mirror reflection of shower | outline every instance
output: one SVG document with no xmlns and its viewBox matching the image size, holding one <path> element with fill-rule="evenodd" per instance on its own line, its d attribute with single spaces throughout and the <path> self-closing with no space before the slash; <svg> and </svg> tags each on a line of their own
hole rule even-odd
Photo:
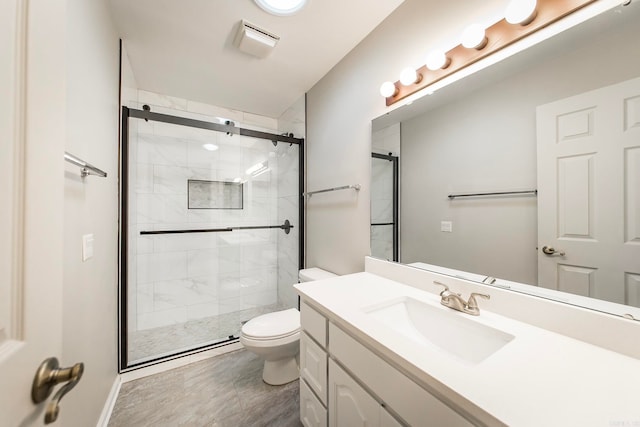
<svg viewBox="0 0 640 427">
<path fill-rule="evenodd" d="M 400 225 L 399 214 L 399 165 L 400 143 L 400 124 L 372 133 L 371 194 L 371 256 L 392 261 L 399 261 L 399 229 Z"/>
</svg>

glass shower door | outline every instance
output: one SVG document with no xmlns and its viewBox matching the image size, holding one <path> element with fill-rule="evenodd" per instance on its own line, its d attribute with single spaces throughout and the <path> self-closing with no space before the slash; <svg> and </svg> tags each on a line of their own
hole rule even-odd
<svg viewBox="0 0 640 427">
<path fill-rule="evenodd" d="M 371 203 L 371 253 L 373 257 L 394 261 L 399 261 L 398 240 L 398 157 L 396 156 L 372 153 Z"/>
<path fill-rule="evenodd" d="M 123 346 L 126 351 L 125 367 L 147 362 L 237 339 L 242 323 L 262 313 L 295 306 L 297 301 L 292 286 L 296 282 L 299 256 L 299 148 L 298 144 L 276 143 L 266 139 L 189 126 L 190 121 L 176 120 L 172 123 L 129 117 L 127 129 L 128 137 L 126 163 L 128 190 L 126 213 L 127 226 L 125 271 L 126 279 L 126 339 Z"/>
</svg>

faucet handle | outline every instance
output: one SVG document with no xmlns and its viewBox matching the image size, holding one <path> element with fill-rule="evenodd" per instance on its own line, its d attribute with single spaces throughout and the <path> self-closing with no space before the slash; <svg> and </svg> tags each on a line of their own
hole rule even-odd
<svg viewBox="0 0 640 427">
<path fill-rule="evenodd" d="M 480 297 L 486 299 L 490 299 L 490 295 L 486 294 L 476 293 L 471 293 L 468 300 L 467 305 L 468 309 L 477 309 L 478 307 L 476 297 Z"/>
<path fill-rule="evenodd" d="M 467 302 L 464 308 L 464 312 L 473 315 L 477 316 L 480 313 L 479 308 L 477 304 L 476 297 L 481 297 L 486 299 L 490 299 L 490 295 L 477 293 L 471 293 Z"/>
<path fill-rule="evenodd" d="M 444 287 L 444 288 L 440 294 L 441 296 L 447 292 L 450 292 L 448 285 L 445 284 L 441 282 L 437 281 L 433 281 L 434 284 L 437 285 Z"/>
</svg>

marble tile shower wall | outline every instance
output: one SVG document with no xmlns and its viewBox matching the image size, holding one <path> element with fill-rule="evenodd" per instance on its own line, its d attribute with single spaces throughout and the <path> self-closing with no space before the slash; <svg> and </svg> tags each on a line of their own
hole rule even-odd
<svg viewBox="0 0 640 427">
<path fill-rule="evenodd" d="M 267 141 L 151 121 L 131 120 L 138 122 L 137 140 L 132 139 L 130 177 L 137 184 L 130 194 L 129 202 L 136 217 L 130 219 L 130 250 L 136 257 L 129 281 L 136 288 L 130 290 L 129 299 L 135 299 L 135 330 L 144 330 L 270 304 L 278 302 L 278 278 L 297 273 L 297 227 L 283 240 L 281 230 L 247 230 L 230 232 L 139 236 L 142 230 L 217 228 L 235 226 L 280 224 L 286 219 L 297 223 L 297 185 L 297 154 L 286 144 L 273 145 Z M 137 102 L 129 105 L 138 108 L 145 104 L 150 105 L 151 111 L 209 121 L 221 118 L 232 120 L 239 126 L 276 133 L 277 123 L 272 119 L 139 90 Z M 244 209 L 187 209 L 187 180 L 192 179 L 215 181 L 232 181 L 237 178 L 246 179 L 243 188 Z M 245 170 L 264 161 L 268 162 L 269 171 L 254 177 L 247 177 Z M 214 144 L 218 149 L 209 152 L 203 144 Z M 291 257 L 294 265 L 286 264 Z"/>
</svg>

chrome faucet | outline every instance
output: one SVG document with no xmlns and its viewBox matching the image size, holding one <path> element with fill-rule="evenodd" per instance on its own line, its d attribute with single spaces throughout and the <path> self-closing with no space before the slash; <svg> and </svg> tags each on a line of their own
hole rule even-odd
<svg viewBox="0 0 640 427">
<path fill-rule="evenodd" d="M 444 287 L 444 290 L 440 293 L 441 299 L 441 304 L 445 306 L 468 314 L 477 316 L 480 313 L 476 298 L 477 297 L 488 299 L 490 299 L 490 295 L 478 293 L 471 293 L 467 302 L 464 301 L 460 294 L 452 292 L 446 284 L 434 280 L 434 284 Z"/>
</svg>

